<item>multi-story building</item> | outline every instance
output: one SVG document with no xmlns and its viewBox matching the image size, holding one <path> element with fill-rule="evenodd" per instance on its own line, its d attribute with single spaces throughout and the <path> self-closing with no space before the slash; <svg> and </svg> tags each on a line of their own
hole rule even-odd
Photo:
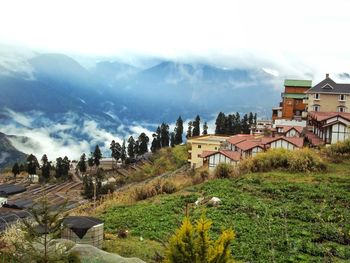
<svg viewBox="0 0 350 263">
<path fill-rule="evenodd" d="M 326 74 L 326 78 L 322 81 L 310 89 L 306 92 L 308 99 L 304 102 L 308 102 L 308 111 L 311 112 L 313 111 L 318 112 L 350 112 L 350 84 L 337 83 L 330 78 L 328 73 Z"/>
<path fill-rule="evenodd" d="M 273 108 L 272 117 L 273 121 L 277 119 L 282 119 L 291 120 L 295 119 L 297 120 L 306 119 L 307 115 L 306 111 L 307 105 L 304 101 L 306 96 L 305 92 L 312 87 L 312 80 L 296 80 L 286 79 L 284 82 L 285 91 L 281 94 L 282 100 L 278 108 Z"/>
<path fill-rule="evenodd" d="M 201 136 L 193 137 L 189 139 L 188 139 L 187 143 L 189 144 L 191 148 L 188 152 L 189 152 L 188 161 L 191 165 L 192 168 L 198 168 L 202 166 L 203 166 L 203 158 L 201 157 L 203 152 L 214 151 L 218 151 L 224 142 L 227 140 L 228 136 L 208 135 L 205 135 Z"/>
</svg>

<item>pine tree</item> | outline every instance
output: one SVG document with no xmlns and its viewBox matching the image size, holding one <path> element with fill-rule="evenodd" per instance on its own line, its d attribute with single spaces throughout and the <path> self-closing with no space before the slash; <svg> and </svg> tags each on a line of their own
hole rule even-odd
<svg viewBox="0 0 350 263">
<path fill-rule="evenodd" d="M 91 170 L 91 169 L 94 165 L 93 151 L 92 153 L 91 151 L 90 156 L 88 160 L 88 165 L 90 168 L 90 172 Z"/>
<path fill-rule="evenodd" d="M 102 159 L 102 154 L 98 145 L 96 145 L 95 150 L 93 154 L 94 163 L 96 166 L 97 168 L 100 164 L 100 160 Z"/>
<path fill-rule="evenodd" d="M 121 157 L 122 151 L 122 147 L 119 143 L 114 141 L 113 139 L 110 146 L 111 153 L 112 151 L 111 155 L 116 161 L 117 163 L 118 161 Z"/>
<path fill-rule="evenodd" d="M 15 182 L 16 180 L 17 175 L 20 173 L 20 168 L 17 162 L 13 165 L 12 170 L 12 172 L 14 176 Z"/>
<path fill-rule="evenodd" d="M 248 116 L 246 113 L 243 117 L 243 119 L 241 121 L 242 133 L 245 134 L 249 134 L 250 132 L 250 128 Z"/>
<path fill-rule="evenodd" d="M 44 180 L 48 180 L 50 177 L 50 172 L 51 166 L 49 162 L 46 154 L 45 153 L 42 157 L 41 162 L 42 160 L 42 168 L 41 166 L 42 176 L 46 179 Z"/>
<path fill-rule="evenodd" d="M 56 162 L 55 173 L 56 171 L 55 177 L 58 178 L 62 178 L 64 172 L 63 171 L 64 167 L 63 166 L 63 159 L 61 157 L 57 157 L 59 158 L 56 158 Z"/>
<path fill-rule="evenodd" d="M 140 154 L 140 144 L 139 140 L 136 140 L 134 146 L 134 152 L 135 156 L 141 155 Z"/>
<path fill-rule="evenodd" d="M 36 168 L 39 168 L 39 164 L 37 158 L 32 154 L 30 154 L 27 158 L 27 172 L 31 175 L 35 175 L 36 173 Z"/>
<path fill-rule="evenodd" d="M 186 134 L 186 138 L 188 139 L 192 137 L 192 123 L 190 120 L 188 123 L 188 129 Z"/>
<path fill-rule="evenodd" d="M 70 161 L 66 155 L 62 160 L 62 175 L 64 179 L 67 179 L 68 177 L 69 172 L 70 168 Z"/>
<path fill-rule="evenodd" d="M 192 136 L 199 136 L 200 134 L 200 117 L 198 114 L 195 119 L 192 124 L 193 124 L 193 127 Z"/>
<path fill-rule="evenodd" d="M 240 114 L 237 111 L 236 113 L 234 127 L 234 134 L 238 134 L 242 133 L 242 126 Z"/>
<path fill-rule="evenodd" d="M 254 116 L 254 126 L 258 125 L 257 124 L 257 113 L 255 113 Z"/>
<path fill-rule="evenodd" d="M 208 133 L 208 127 L 207 122 L 204 122 L 203 126 L 203 130 L 202 134 L 205 135 L 209 134 Z"/>
<path fill-rule="evenodd" d="M 216 124 L 215 134 L 225 134 L 226 118 L 225 114 L 222 112 L 220 112 L 217 117 L 215 124 Z"/>
<path fill-rule="evenodd" d="M 181 117 L 180 115 L 176 122 L 176 125 L 174 130 L 175 134 L 175 145 L 177 145 L 182 144 L 183 140 L 182 138 L 183 132 L 183 121 Z"/>
<path fill-rule="evenodd" d="M 161 145 L 162 149 L 164 147 L 169 147 L 170 136 L 169 131 L 169 125 L 165 123 L 162 123 L 160 128 L 161 140 Z"/>
<path fill-rule="evenodd" d="M 128 155 L 130 158 L 134 158 L 135 155 L 134 150 L 135 145 L 135 141 L 133 137 L 134 136 L 130 136 L 128 140 L 128 145 L 127 152 L 128 150 Z"/>
<path fill-rule="evenodd" d="M 86 156 L 84 152 L 80 158 L 79 162 L 78 162 L 77 166 L 79 170 L 82 174 L 85 174 L 87 170 L 86 161 Z"/>
<path fill-rule="evenodd" d="M 123 164 L 125 161 L 127 156 L 126 149 L 126 143 L 124 139 L 123 142 L 121 150 L 121 154 L 120 158 Z"/>
<path fill-rule="evenodd" d="M 248 118 L 248 122 L 250 126 L 251 127 L 254 123 L 254 116 L 252 112 L 250 112 Z"/>
<path fill-rule="evenodd" d="M 171 147 L 175 147 L 175 133 L 173 132 L 172 131 L 170 141 L 170 145 Z"/>
<path fill-rule="evenodd" d="M 139 154 L 142 155 L 146 153 L 147 151 L 148 153 L 148 148 L 149 138 L 145 133 L 141 133 L 139 137 L 138 136 L 139 146 Z"/>
</svg>

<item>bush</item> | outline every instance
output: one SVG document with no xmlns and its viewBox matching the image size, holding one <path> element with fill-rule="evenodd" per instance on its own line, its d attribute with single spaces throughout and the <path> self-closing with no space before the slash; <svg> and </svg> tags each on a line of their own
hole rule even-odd
<svg viewBox="0 0 350 263">
<path fill-rule="evenodd" d="M 228 178 L 234 175 L 234 167 L 232 165 L 225 163 L 219 163 L 216 168 L 215 171 L 215 177 L 220 178 Z"/>
<path fill-rule="evenodd" d="M 116 185 L 113 183 L 108 183 L 104 185 L 100 188 L 100 189 L 99 193 L 104 195 L 109 193 L 113 193 L 116 189 Z"/>
<path fill-rule="evenodd" d="M 292 172 L 307 172 L 322 171 L 326 170 L 326 165 L 324 162 L 316 152 L 310 149 L 305 148 L 292 151 L 287 150 L 283 149 L 273 149 L 266 151 L 268 152 L 260 153 L 253 158 L 245 159 L 239 163 L 239 169 L 240 173 L 259 172 L 265 172 L 270 171 L 274 169 L 287 169 Z"/>
<path fill-rule="evenodd" d="M 330 145 L 325 151 L 328 157 L 332 158 L 333 160 L 338 161 L 347 156 L 350 154 L 350 139 L 347 139 L 347 140 Z"/>
<path fill-rule="evenodd" d="M 175 192 L 177 191 L 175 190 L 177 190 L 175 185 L 173 183 L 169 182 L 165 182 L 162 187 L 162 192 L 164 193 L 171 194 Z"/>
<path fill-rule="evenodd" d="M 144 200 L 146 199 L 154 196 L 158 194 L 157 193 L 153 187 L 149 187 L 143 186 L 145 187 L 140 187 L 135 189 L 134 196 L 136 201 Z"/>
</svg>

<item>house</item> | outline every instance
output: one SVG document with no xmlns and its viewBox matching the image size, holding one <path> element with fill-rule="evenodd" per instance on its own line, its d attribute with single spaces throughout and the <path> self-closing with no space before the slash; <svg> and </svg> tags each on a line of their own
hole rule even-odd
<svg viewBox="0 0 350 263">
<path fill-rule="evenodd" d="M 202 153 L 205 151 L 218 151 L 224 142 L 227 140 L 228 136 L 210 135 L 203 135 L 201 136 L 191 137 L 187 142 L 191 147 L 189 151 L 188 161 L 191 165 L 192 168 L 198 168 L 202 166 L 203 166 L 203 162 Z"/>
<path fill-rule="evenodd" d="M 326 78 L 322 81 L 307 91 L 306 92 L 307 96 L 308 110 L 309 112 L 313 111 L 318 112 L 350 112 L 350 84 L 337 83 L 330 78 L 328 73 L 326 74 Z"/>
<path fill-rule="evenodd" d="M 315 146 L 331 144 L 335 143 L 339 141 L 343 141 L 350 138 L 350 113 L 344 112 L 323 112 L 317 111 L 315 112 L 310 112 L 308 116 L 308 122 L 310 129 L 306 134 L 306 137 L 311 145 Z"/>
<path fill-rule="evenodd" d="M 281 94 L 282 100 L 278 108 L 273 108 L 272 113 L 272 120 L 274 121 L 277 119 L 285 119 L 289 120 L 298 119 L 296 120 L 306 119 L 307 115 L 306 111 L 307 105 L 304 101 L 306 97 L 305 92 L 311 88 L 312 84 L 312 80 L 298 80 L 286 79 L 284 82 L 284 86 L 285 88 L 283 93 Z"/>
<path fill-rule="evenodd" d="M 202 153 L 203 163 L 204 165 L 208 165 L 210 171 L 214 170 L 216 166 L 220 163 L 227 163 L 235 166 L 236 165 L 238 164 L 241 158 L 240 153 L 229 150 L 220 150 L 218 151 L 205 151 Z"/>
<path fill-rule="evenodd" d="M 300 126 L 296 126 L 280 125 L 276 125 L 274 129 L 271 129 L 272 135 L 273 137 L 277 136 L 292 137 L 301 137 L 304 129 L 304 127 Z"/>
<path fill-rule="evenodd" d="M 265 133 L 272 128 L 272 121 L 270 120 L 258 120 L 255 126 L 251 127 L 251 131 L 250 134 L 253 135 L 261 135 Z"/>
<path fill-rule="evenodd" d="M 302 148 L 304 145 L 304 137 L 286 137 L 282 136 L 280 137 L 264 138 L 263 141 L 263 143 L 265 150 L 270 149 L 275 149 L 280 148 L 289 150 L 293 150 L 297 148 Z"/>
</svg>

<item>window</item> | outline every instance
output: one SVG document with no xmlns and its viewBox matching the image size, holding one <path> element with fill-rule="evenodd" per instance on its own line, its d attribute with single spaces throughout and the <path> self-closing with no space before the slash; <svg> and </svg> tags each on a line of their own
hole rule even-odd
<svg viewBox="0 0 350 263">
<path fill-rule="evenodd" d="M 320 94 L 319 93 L 315 93 L 314 95 L 314 99 L 317 100 L 321 99 L 320 98 Z"/>
<path fill-rule="evenodd" d="M 313 111 L 317 111 L 315 112 L 320 111 L 320 105 L 313 105 Z"/>
<path fill-rule="evenodd" d="M 215 150 L 217 150 L 217 147 L 215 147 Z"/>
<path fill-rule="evenodd" d="M 198 145 L 198 148 L 201 148 L 201 145 Z"/>
<path fill-rule="evenodd" d="M 341 106 L 339 107 L 338 108 L 338 112 L 346 112 L 346 111 L 345 107 Z"/>
<path fill-rule="evenodd" d="M 346 99 L 346 95 L 344 94 L 340 94 L 339 97 L 339 101 L 345 101 Z"/>
</svg>

